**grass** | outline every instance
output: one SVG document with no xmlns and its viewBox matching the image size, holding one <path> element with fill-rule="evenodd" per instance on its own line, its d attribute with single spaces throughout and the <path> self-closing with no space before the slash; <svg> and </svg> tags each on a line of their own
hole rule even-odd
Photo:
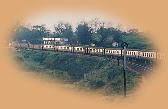
<svg viewBox="0 0 168 109">
<path fill-rule="evenodd" d="M 95 91 L 99 91 L 105 95 L 119 95 L 123 93 L 123 77 L 122 66 L 117 66 L 116 60 L 110 60 L 107 58 L 103 57 L 89 56 L 73 54 L 66 53 L 62 53 L 49 51 L 27 50 L 22 50 L 18 52 L 15 51 L 14 54 L 15 59 L 20 63 L 25 70 L 32 71 L 37 74 L 44 73 L 49 77 L 53 79 L 57 79 L 67 83 L 72 84 L 76 87 L 80 88 L 81 89 L 87 89 Z M 132 91 L 137 87 L 141 80 L 141 74 L 139 74 L 127 70 L 127 89 L 128 91 Z"/>
</svg>

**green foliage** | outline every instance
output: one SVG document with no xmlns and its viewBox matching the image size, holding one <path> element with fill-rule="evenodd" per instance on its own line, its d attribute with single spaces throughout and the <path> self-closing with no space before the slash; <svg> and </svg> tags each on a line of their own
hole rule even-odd
<svg viewBox="0 0 168 109">
<path fill-rule="evenodd" d="M 152 43 L 146 38 L 144 34 L 131 32 L 129 33 L 128 33 L 124 36 L 122 37 L 122 41 L 127 42 L 129 46 L 129 48 L 136 49 L 148 49 L 152 48 Z"/>
<path fill-rule="evenodd" d="M 76 84 L 77 87 L 86 88 L 88 88 L 94 90 L 102 90 L 104 93 L 109 95 L 114 94 L 122 94 L 123 92 L 123 76 L 122 67 L 117 65 L 115 60 L 110 60 L 104 57 L 92 57 L 81 55 L 77 55 L 65 53 L 53 52 L 48 51 L 28 50 L 30 51 L 24 50 L 19 51 L 21 52 L 16 52 L 15 54 L 15 58 L 28 70 L 34 71 L 37 72 L 44 72 L 52 78 L 56 78 L 61 80 L 65 82 Z M 127 71 L 127 86 L 128 90 L 131 90 L 136 87 L 138 83 L 140 80 L 141 75 L 134 72 Z"/>
<path fill-rule="evenodd" d="M 58 24 L 54 26 L 54 32 L 52 33 L 43 25 L 36 25 L 31 27 L 27 27 L 22 25 L 18 25 L 15 29 L 13 33 L 14 33 L 14 41 L 22 42 L 24 40 L 30 43 L 37 44 L 43 43 L 42 38 L 45 37 L 53 37 L 68 38 L 69 42 L 69 44 L 73 44 L 88 45 L 95 44 L 95 46 L 100 47 L 112 47 L 112 43 L 115 42 L 119 43 L 119 48 L 120 46 L 123 41 L 128 43 L 130 45 L 127 47 L 131 48 L 142 49 L 152 49 L 152 43 L 147 39 L 145 34 L 141 32 L 140 32 L 136 29 L 131 29 L 128 31 L 123 31 L 117 28 L 111 27 L 106 27 L 103 25 L 97 20 L 96 20 L 91 23 L 84 22 L 79 23 L 75 29 L 73 29 L 71 25 L 67 23 L 58 23 Z"/>
<path fill-rule="evenodd" d="M 76 33 L 79 39 L 79 42 L 82 44 L 87 45 L 91 43 L 92 30 L 91 29 L 88 25 L 89 24 L 85 23 L 83 24 L 79 24 L 76 29 Z"/>
<path fill-rule="evenodd" d="M 68 38 L 69 39 L 69 43 L 72 44 L 77 42 L 77 37 L 78 36 L 74 35 L 72 28 L 73 27 L 69 24 L 67 23 L 63 24 L 65 23 L 60 23 L 56 25 L 55 24 L 54 29 L 55 29 L 53 37 Z M 50 36 L 52 36 L 51 34 Z"/>
<path fill-rule="evenodd" d="M 92 42 L 97 45 L 99 45 L 102 40 L 102 36 L 100 34 L 94 33 L 92 36 Z"/>
<path fill-rule="evenodd" d="M 22 43 L 22 41 L 24 41 L 34 44 L 39 44 L 43 43 L 43 42 L 42 38 L 48 35 L 49 30 L 46 29 L 44 25 L 38 25 L 31 27 L 33 28 L 29 28 L 27 27 L 22 25 L 18 25 L 13 32 L 13 40 L 18 42 Z"/>
</svg>

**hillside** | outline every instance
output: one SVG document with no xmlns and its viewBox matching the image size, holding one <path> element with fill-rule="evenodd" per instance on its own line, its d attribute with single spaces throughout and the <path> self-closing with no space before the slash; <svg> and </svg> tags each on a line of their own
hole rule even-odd
<svg viewBox="0 0 168 109">
<path fill-rule="evenodd" d="M 64 82 L 71 84 L 79 88 L 94 90 L 100 90 L 106 95 L 117 94 L 122 94 L 123 92 L 123 77 L 122 66 L 117 66 L 116 61 L 108 58 L 103 57 L 91 56 L 81 55 L 77 54 L 61 53 L 48 51 L 30 50 L 19 50 L 21 51 L 16 51 L 14 52 L 15 56 L 15 58 L 24 68 L 25 69 L 29 71 L 33 71 L 35 73 L 44 73 L 51 77 L 55 79 L 61 80 Z M 128 71 L 127 72 L 127 90 L 132 91 L 137 86 L 141 79 L 141 75 L 134 72 Z"/>
</svg>

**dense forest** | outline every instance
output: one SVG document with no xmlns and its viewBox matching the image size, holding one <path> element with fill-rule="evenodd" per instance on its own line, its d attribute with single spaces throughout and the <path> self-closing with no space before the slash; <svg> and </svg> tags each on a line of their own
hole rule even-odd
<svg viewBox="0 0 168 109">
<path fill-rule="evenodd" d="M 127 42 L 129 46 L 128 45 L 129 48 L 138 49 L 152 49 L 152 44 L 147 38 L 145 34 L 146 33 L 140 32 L 134 28 L 127 30 L 124 31 L 119 28 L 114 27 L 112 26 L 108 26 L 108 27 L 104 25 L 106 23 L 96 20 L 92 20 L 91 24 L 90 22 L 81 21 L 74 29 L 71 24 L 65 23 L 59 23 L 55 25 L 54 26 L 54 30 L 52 31 L 46 28 L 45 25 L 41 25 L 27 26 L 20 24 L 16 25 L 13 30 L 13 40 L 16 41 L 20 42 L 24 40 L 25 40 L 30 43 L 36 44 L 40 44 L 43 43 L 42 37 L 53 37 L 68 38 L 69 42 L 69 44 L 72 44 L 77 45 L 75 44 L 82 45 L 94 45 L 97 47 L 113 47 L 112 44 L 113 42 L 117 42 L 118 44 L 117 48 L 118 47 L 120 47 L 122 42 Z"/>
</svg>

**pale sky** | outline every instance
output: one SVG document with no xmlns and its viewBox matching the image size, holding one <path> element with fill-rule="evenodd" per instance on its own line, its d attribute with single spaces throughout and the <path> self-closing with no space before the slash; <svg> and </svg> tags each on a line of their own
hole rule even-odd
<svg viewBox="0 0 168 109">
<path fill-rule="evenodd" d="M 52 11 L 54 12 L 49 11 L 48 12 L 44 12 L 36 14 L 33 15 L 29 17 L 25 20 L 25 24 L 28 25 L 32 26 L 33 25 L 38 25 L 45 24 L 47 28 L 51 30 L 52 32 L 54 29 L 54 25 L 59 23 L 60 22 L 67 23 L 71 24 L 74 29 L 78 23 L 83 20 L 89 22 L 87 21 L 91 21 L 93 19 L 97 18 L 101 21 L 104 21 L 106 23 L 105 26 L 111 26 L 111 24 L 115 27 L 119 26 L 117 25 L 123 25 L 121 26 L 125 31 L 125 29 L 133 27 L 131 26 L 127 24 L 127 25 L 120 19 L 115 16 L 113 16 L 109 18 L 104 15 L 100 13 L 92 12 L 88 11 L 90 12 L 60 12 Z"/>
</svg>

